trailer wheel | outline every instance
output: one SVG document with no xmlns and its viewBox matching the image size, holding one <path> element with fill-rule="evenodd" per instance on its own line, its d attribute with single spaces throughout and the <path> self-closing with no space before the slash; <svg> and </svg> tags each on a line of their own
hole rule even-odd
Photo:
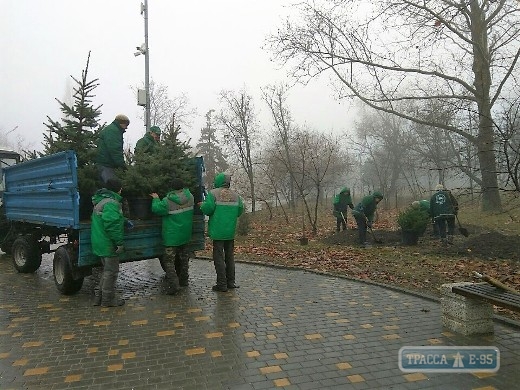
<svg viewBox="0 0 520 390">
<path fill-rule="evenodd" d="M 53 269 L 54 281 L 57 288 L 62 294 L 71 295 L 79 291 L 82 287 L 84 278 L 74 279 L 73 277 L 69 253 L 66 246 L 60 246 L 55 252 L 53 260 Z"/>
<path fill-rule="evenodd" d="M 42 259 L 37 240 L 30 236 L 22 236 L 15 239 L 12 246 L 13 265 L 19 273 L 33 273 L 40 267 Z"/>
</svg>

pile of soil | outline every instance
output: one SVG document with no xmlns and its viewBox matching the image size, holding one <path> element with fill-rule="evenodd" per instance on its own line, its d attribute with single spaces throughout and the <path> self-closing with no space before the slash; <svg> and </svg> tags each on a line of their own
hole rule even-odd
<svg viewBox="0 0 520 390">
<path fill-rule="evenodd" d="M 468 237 L 462 236 L 457 230 L 454 239 L 454 243 L 444 248 L 439 246 L 439 239 L 433 236 L 432 231 L 427 231 L 419 240 L 418 245 L 413 247 L 420 253 L 428 254 L 434 252 L 438 254 L 471 258 L 477 257 L 484 260 L 504 259 L 507 260 L 520 261 L 520 251 L 517 249 L 520 242 L 520 236 L 505 235 L 495 231 L 484 232 L 475 227 L 467 226 L 469 233 Z M 377 229 L 373 231 L 374 238 L 367 232 L 367 238 L 370 244 L 374 247 L 390 247 L 403 246 L 402 239 L 400 231 L 386 230 L 381 230 Z M 331 232 L 331 234 L 322 238 L 321 242 L 327 245 L 359 245 L 359 241 L 357 229 L 350 229 L 337 233 Z M 374 237 L 378 242 L 375 242 Z"/>
</svg>

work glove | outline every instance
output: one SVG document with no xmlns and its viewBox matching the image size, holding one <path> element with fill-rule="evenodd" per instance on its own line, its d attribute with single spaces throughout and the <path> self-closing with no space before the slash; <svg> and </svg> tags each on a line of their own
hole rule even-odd
<svg viewBox="0 0 520 390">
<path fill-rule="evenodd" d="M 125 222 L 125 228 L 128 230 L 130 230 L 134 228 L 134 224 L 131 220 L 127 219 Z"/>
<path fill-rule="evenodd" d="M 118 256 L 119 255 L 124 253 L 124 246 L 122 245 L 118 245 L 115 252 Z"/>
</svg>

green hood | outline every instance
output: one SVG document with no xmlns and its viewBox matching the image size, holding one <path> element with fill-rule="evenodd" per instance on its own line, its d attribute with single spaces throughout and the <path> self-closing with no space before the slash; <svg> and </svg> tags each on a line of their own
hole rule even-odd
<svg viewBox="0 0 520 390">
<path fill-rule="evenodd" d="M 105 188 L 100 188 L 92 197 L 92 203 L 95 205 L 105 198 L 109 198 L 114 199 L 120 202 L 121 202 L 122 198 L 118 193 L 109 190 Z"/>
<path fill-rule="evenodd" d="M 216 175 L 214 181 L 214 188 L 229 187 L 231 180 L 231 176 L 224 173 L 220 173 Z"/>
<path fill-rule="evenodd" d="M 340 192 L 341 193 L 345 193 L 350 194 L 350 189 L 347 187 L 343 187 Z"/>
</svg>

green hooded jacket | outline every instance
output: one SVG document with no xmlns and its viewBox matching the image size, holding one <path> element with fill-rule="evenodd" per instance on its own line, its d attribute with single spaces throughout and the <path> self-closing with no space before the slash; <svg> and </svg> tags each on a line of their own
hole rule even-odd
<svg viewBox="0 0 520 390">
<path fill-rule="evenodd" d="M 97 152 L 95 162 L 100 165 L 112 168 L 118 168 L 126 166 L 123 153 L 123 135 L 125 130 L 121 128 L 117 121 L 115 121 L 108 125 L 100 131 L 96 142 L 97 146 Z"/>
<path fill-rule="evenodd" d="M 111 257 L 116 256 L 115 251 L 117 246 L 123 245 L 124 241 L 124 218 L 121 206 L 122 197 L 118 194 L 105 188 L 101 188 L 93 195 L 92 200 L 94 207 L 92 215 L 91 230 L 91 239 L 92 251 L 96 256 L 105 257 Z"/>
<path fill-rule="evenodd" d="M 430 200 L 430 214 L 434 219 L 440 216 L 447 216 L 452 217 L 456 215 L 458 211 L 458 203 L 453 195 L 447 190 L 440 190 L 434 193 Z"/>
<path fill-rule="evenodd" d="M 209 216 L 208 229 L 209 237 L 214 240 L 233 240 L 235 236 L 238 217 L 243 213 L 244 209 L 243 201 L 239 195 L 229 188 L 230 177 L 220 172 L 215 178 L 214 183 L 214 189 L 208 192 L 205 201 L 201 204 L 200 209 L 204 214 Z"/>
<path fill-rule="evenodd" d="M 375 192 L 374 194 L 368 195 L 363 198 L 355 207 L 352 212 L 355 217 L 363 217 L 363 214 L 369 223 L 373 223 L 375 211 L 376 212 L 377 204 L 374 198 L 379 197 L 379 193 Z"/>
<path fill-rule="evenodd" d="M 341 213 L 345 214 L 350 206 L 351 210 L 354 208 L 351 197 L 350 193 L 350 189 L 346 187 L 343 187 L 340 192 L 340 193 L 336 195 L 333 202 L 334 210 L 333 214 L 337 217 L 341 217 Z"/>
<path fill-rule="evenodd" d="M 156 147 L 160 144 L 153 138 L 153 136 L 148 133 L 142 137 L 142 138 L 137 141 L 134 151 L 135 154 L 140 153 L 152 153 L 158 148 Z"/>
<path fill-rule="evenodd" d="M 189 189 L 184 189 L 170 192 L 161 200 L 155 197 L 152 201 L 152 213 L 162 216 L 162 232 L 163 244 L 168 247 L 175 246 L 180 246 L 189 243 L 191 239 L 192 233 L 194 207 L 194 198 Z"/>
<path fill-rule="evenodd" d="M 431 218 L 430 204 L 430 201 L 425 199 L 419 201 L 419 208 L 422 210 L 426 211 Z"/>
</svg>

